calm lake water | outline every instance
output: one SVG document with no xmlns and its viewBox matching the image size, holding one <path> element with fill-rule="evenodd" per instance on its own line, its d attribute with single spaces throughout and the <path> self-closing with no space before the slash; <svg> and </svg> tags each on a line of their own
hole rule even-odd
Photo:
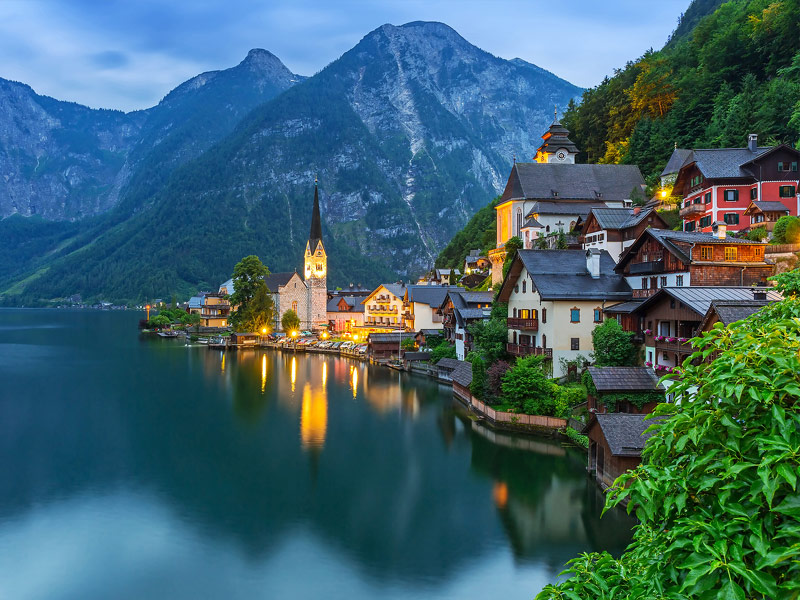
<svg viewBox="0 0 800 600">
<path fill-rule="evenodd" d="M 496 433 L 471 421 L 453 400 L 449 389 L 428 380 L 335 357 L 256 351 L 227 354 L 136 333 L 137 313 L 0 309 L 0 599 L 91 599 L 344 598 L 348 599 L 529 598 L 555 578 L 567 560 L 582 551 L 607 549 L 618 554 L 629 540 L 632 521 L 619 510 L 600 518 L 603 497 L 585 474 L 583 451 L 545 439 Z"/>
</svg>

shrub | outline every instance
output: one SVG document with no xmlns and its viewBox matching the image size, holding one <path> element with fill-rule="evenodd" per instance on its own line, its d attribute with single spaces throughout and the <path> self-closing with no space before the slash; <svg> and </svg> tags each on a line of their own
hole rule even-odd
<svg viewBox="0 0 800 600">
<path fill-rule="evenodd" d="M 775 244 L 780 244 L 795 243 L 790 241 L 789 240 L 788 231 L 790 225 L 794 224 L 798 221 L 798 217 L 787 215 L 780 218 L 775 224 L 773 231 L 773 235 L 772 242 Z M 796 226 L 792 226 L 793 233 L 795 233 Z"/>
<path fill-rule="evenodd" d="M 472 373 L 472 381 L 470 387 L 471 394 L 483 402 L 486 396 L 487 378 L 485 362 L 483 360 L 480 356 L 471 353 Z"/>
<path fill-rule="evenodd" d="M 589 445 L 589 440 L 588 436 L 579 433 L 578 431 L 571 427 L 566 427 L 565 432 L 566 436 L 577 445 L 581 446 L 584 448 L 588 449 Z"/>
<path fill-rule="evenodd" d="M 501 389 L 502 379 L 505 374 L 510 368 L 509 363 L 503 360 L 498 360 L 489 367 L 486 372 L 487 376 L 487 394 L 490 400 L 497 401 L 501 395 L 502 391 Z"/>
<path fill-rule="evenodd" d="M 592 332 L 592 339 L 596 366 L 636 366 L 638 351 L 632 340 L 633 333 L 624 331 L 619 323 L 614 319 L 607 319 L 604 323 L 596 327 Z"/>
<path fill-rule="evenodd" d="M 530 356 L 517 360 L 515 365 L 503 375 L 501 388 L 505 399 L 519 411 L 528 412 L 528 408 L 533 409 L 538 408 L 539 404 L 545 404 L 549 398 L 552 411 L 552 385 L 548 380 L 542 368 L 543 356 Z"/>
</svg>

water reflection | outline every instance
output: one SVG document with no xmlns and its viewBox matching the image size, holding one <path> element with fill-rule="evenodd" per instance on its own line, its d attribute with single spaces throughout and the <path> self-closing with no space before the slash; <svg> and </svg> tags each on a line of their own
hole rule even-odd
<svg viewBox="0 0 800 600">
<path fill-rule="evenodd" d="M 93 378 L 56 359 L 47 382 L 30 363 L 6 372 L 6 394 L 0 395 L 0 557 L 23 537 L 32 548 L 46 548 L 54 535 L 81 556 L 112 556 L 124 546 L 127 554 L 108 571 L 100 560 L 81 565 L 81 577 L 105 592 L 74 597 L 131 597 L 117 581 L 139 591 L 145 579 L 174 598 L 195 598 L 185 583 L 202 578 L 207 589 L 237 589 L 237 582 L 253 576 L 266 583 L 265 596 L 298 597 L 298 585 L 309 578 L 309 570 L 352 598 L 531 597 L 547 581 L 553 581 L 565 561 L 583 551 L 607 549 L 618 553 L 628 540 L 631 522 L 618 510 L 599 518 L 603 498 L 584 471 L 585 456 L 553 441 L 494 432 L 470 420 L 451 400 L 450 390 L 426 379 L 411 377 L 345 359 L 254 350 L 223 355 L 203 347 L 185 348 L 172 342 L 142 343 L 128 334 L 136 319 L 113 321 L 98 336 L 98 315 L 63 318 L 54 310 L 33 320 L 69 325 L 38 341 L 80 355 L 98 367 Z M 177 559 L 153 561 L 155 540 L 179 530 L 181 540 L 165 554 Z M 158 531 L 148 543 L 125 544 L 153 520 L 158 511 Z M 24 573 L 48 570 L 48 556 L 32 551 L 22 559 L 32 567 Z M 23 581 L 12 561 L 0 560 L 0 581 Z M 104 340 L 129 340 L 110 354 Z M 73 498 L 69 522 L 58 509 Z M 23 522 L 61 524 L 19 530 Z M 21 343 L 11 335 L 0 333 L 0 343 Z M 122 490 L 126 501 L 116 505 L 109 499 Z M 116 524 L 112 538 L 106 532 L 109 522 Z"/>
</svg>

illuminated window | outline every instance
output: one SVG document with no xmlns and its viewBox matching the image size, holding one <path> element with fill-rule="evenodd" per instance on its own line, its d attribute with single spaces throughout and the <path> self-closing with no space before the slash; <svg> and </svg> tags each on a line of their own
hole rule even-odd
<svg viewBox="0 0 800 600">
<path fill-rule="evenodd" d="M 737 248 L 733 246 L 725 247 L 725 261 L 737 261 Z"/>
<path fill-rule="evenodd" d="M 700 256 L 701 260 L 712 260 L 712 246 L 700 246 Z"/>
<path fill-rule="evenodd" d="M 297 301 L 293 301 L 292 304 L 292 309 L 296 314 L 298 310 L 298 303 Z"/>
</svg>

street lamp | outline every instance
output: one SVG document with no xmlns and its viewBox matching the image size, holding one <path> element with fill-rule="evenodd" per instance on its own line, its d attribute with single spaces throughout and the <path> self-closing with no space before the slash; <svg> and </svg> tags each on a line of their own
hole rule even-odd
<svg viewBox="0 0 800 600">
<path fill-rule="evenodd" d="M 296 354 L 296 339 L 299 334 L 300 333 L 296 330 L 292 330 L 290 334 L 293 340 L 293 350 Z"/>
</svg>

